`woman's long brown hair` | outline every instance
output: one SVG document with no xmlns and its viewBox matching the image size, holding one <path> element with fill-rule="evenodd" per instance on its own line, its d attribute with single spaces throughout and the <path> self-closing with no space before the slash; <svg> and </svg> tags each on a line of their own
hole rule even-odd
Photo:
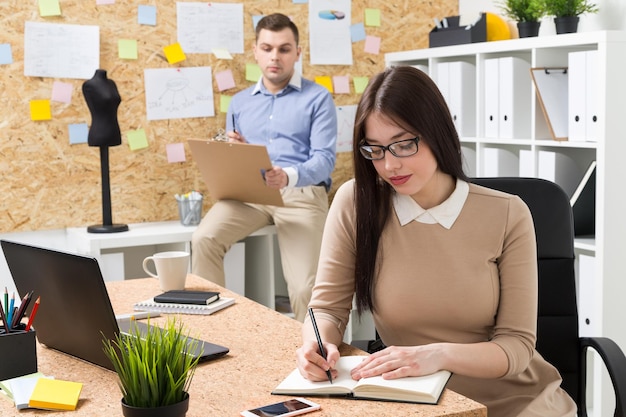
<svg viewBox="0 0 626 417">
<path fill-rule="evenodd" d="M 364 158 L 359 151 L 359 146 L 363 144 L 366 136 L 365 123 L 369 116 L 376 113 L 384 116 L 412 134 L 418 135 L 430 148 L 441 171 L 457 178 L 468 180 L 462 169 L 461 145 L 446 102 L 435 84 L 424 72 L 409 66 L 398 66 L 389 68 L 373 77 L 363 94 L 357 109 L 354 132 L 353 161 L 355 173 L 356 231 L 355 285 L 357 309 L 359 314 L 368 309 L 373 312 L 375 308 L 373 300 L 376 272 L 379 262 L 380 250 L 379 246 L 381 234 L 392 211 L 393 188 L 387 183 L 379 178 L 371 161 Z"/>
</svg>

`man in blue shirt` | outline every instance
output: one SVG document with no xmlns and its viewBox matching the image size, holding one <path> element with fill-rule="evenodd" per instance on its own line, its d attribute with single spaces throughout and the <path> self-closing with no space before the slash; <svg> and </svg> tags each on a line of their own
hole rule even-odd
<svg viewBox="0 0 626 417">
<path fill-rule="evenodd" d="M 297 27 L 286 15 L 274 14 L 263 17 L 257 24 L 254 54 L 263 75 L 256 85 L 240 92 L 233 97 L 227 115 L 227 130 L 230 141 L 266 145 L 273 167 L 264 173 L 267 186 L 281 191 L 284 207 L 243 203 L 231 200 L 218 201 L 211 207 L 192 237 L 192 273 L 224 286 L 223 258 L 232 245 L 267 224 L 276 224 L 284 277 L 287 283 L 291 306 L 297 320 L 304 321 L 316 273 L 322 234 L 328 208 L 327 192 L 331 185 L 331 174 L 335 166 L 337 128 L 336 111 L 331 95 L 325 88 L 301 76 L 293 69 L 301 54 Z"/>
</svg>

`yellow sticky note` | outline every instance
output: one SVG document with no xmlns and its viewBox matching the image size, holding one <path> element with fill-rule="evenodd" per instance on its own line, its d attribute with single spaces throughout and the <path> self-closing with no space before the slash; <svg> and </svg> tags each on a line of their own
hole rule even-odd
<svg viewBox="0 0 626 417">
<path fill-rule="evenodd" d="M 330 93 L 334 93 L 333 92 L 332 78 L 329 76 L 316 76 L 315 78 L 315 82 L 320 85 L 328 89 Z"/>
<path fill-rule="evenodd" d="M 229 106 L 232 99 L 232 96 L 222 94 L 221 96 L 220 94 L 220 112 L 223 113 L 227 113 L 228 109 Z"/>
<path fill-rule="evenodd" d="M 228 49 L 222 48 L 213 48 L 212 51 L 215 56 L 216 57 L 220 59 L 225 59 L 232 60 L 233 58 Z"/>
<path fill-rule="evenodd" d="M 60 5 L 58 0 L 39 0 L 38 3 L 39 8 L 40 16 L 44 17 L 51 16 L 57 16 L 61 15 Z"/>
<path fill-rule="evenodd" d="M 366 8 L 365 11 L 365 25 L 367 26 L 371 26 L 380 27 L 381 25 L 381 16 L 380 11 L 381 10 L 377 9 Z"/>
<path fill-rule="evenodd" d="M 36 383 L 28 404 L 30 408 L 38 408 L 54 410 L 75 410 L 79 399 L 83 384 L 82 383 L 62 380 L 57 379 L 39 378 Z"/>
<path fill-rule="evenodd" d="M 50 100 L 45 99 L 43 100 L 30 100 L 30 107 L 31 119 L 35 121 L 44 120 L 49 120 L 52 118 L 51 113 Z"/>
<path fill-rule="evenodd" d="M 119 58 L 124 59 L 132 59 L 136 60 L 138 56 L 137 45 L 137 41 L 133 39 L 118 39 L 118 52 Z"/>
<path fill-rule="evenodd" d="M 258 64 L 253 63 L 250 63 L 246 64 L 246 79 L 247 81 L 256 82 L 261 78 L 262 74 L 262 73 Z"/>
<path fill-rule="evenodd" d="M 170 64 L 174 64 L 185 60 L 186 58 L 181 46 L 178 42 L 164 47 L 163 49 L 167 59 Z"/>
<path fill-rule="evenodd" d="M 368 77 L 353 77 L 353 82 L 356 94 L 364 93 L 363 92 L 367 86 L 369 79 Z"/>
<path fill-rule="evenodd" d="M 148 144 L 147 137 L 144 129 L 139 129 L 135 130 L 127 131 L 127 138 L 129 146 L 131 151 L 147 148 Z"/>
</svg>

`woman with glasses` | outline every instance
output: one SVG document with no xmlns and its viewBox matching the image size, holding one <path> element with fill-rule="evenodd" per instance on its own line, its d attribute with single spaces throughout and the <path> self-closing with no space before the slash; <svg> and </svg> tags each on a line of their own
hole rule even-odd
<svg viewBox="0 0 626 417">
<path fill-rule="evenodd" d="M 560 387 L 559 372 L 536 352 L 537 274 L 535 235 L 530 211 L 520 198 L 469 183 L 462 169 L 461 145 L 445 101 L 433 81 L 421 71 L 405 65 L 387 69 L 373 78 L 361 98 L 356 115 L 353 158 L 355 178 L 342 185 L 335 196 L 326 222 L 316 282 L 309 307 L 313 308 L 326 356 L 322 358 L 309 317 L 304 322 L 302 347 L 297 352 L 298 368 L 303 376 L 316 382 L 338 375 L 333 367 L 340 355 L 337 346 L 341 343 L 354 298 L 359 312 L 371 310 L 377 330 L 386 348 L 371 355 L 352 371 L 353 379 L 381 375 L 387 379 L 424 375 L 443 369 L 453 372 L 447 387 L 487 406 L 489 416 L 574 416 L 576 405 Z"/>
</svg>

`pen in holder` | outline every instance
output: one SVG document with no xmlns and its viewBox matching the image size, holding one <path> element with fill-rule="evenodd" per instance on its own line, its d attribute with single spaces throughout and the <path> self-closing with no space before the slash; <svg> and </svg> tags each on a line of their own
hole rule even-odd
<svg viewBox="0 0 626 417">
<path fill-rule="evenodd" d="M 13 329 L 9 334 L 4 331 L 0 334 L 0 380 L 4 380 L 37 372 L 36 333 L 33 329 L 26 331 Z"/>
</svg>

